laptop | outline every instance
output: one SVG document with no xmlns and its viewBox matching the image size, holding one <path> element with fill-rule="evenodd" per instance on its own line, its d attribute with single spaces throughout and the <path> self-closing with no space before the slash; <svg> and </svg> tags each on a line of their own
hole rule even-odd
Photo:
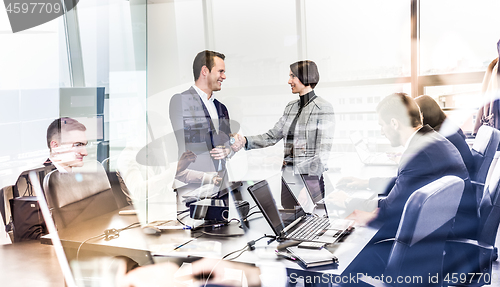
<svg viewBox="0 0 500 287">
<path fill-rule="evenodd" d="M 300 174 L 303 181 L 307 191 L 311 198 L 314 204 L 317 206 L 325 205 L 324 199 L 324 195 L 321 190 L 320 184 L 320 180 L 318 176 L 313 176 L 304 174 Z"/>
<path fill-rule="evenodd" d="M 38 200 L 41 212 L 44 219 L 60 266 L 65 280 L 66 286 L 70 287 L 85 286 L 101 287 L 110 286 L 114 286 L 116 275 L 123 262 L 115 257 L 107 256 L 99 256 L 83 257 L 81 255 L 79 260 L 73 260 L 69 259 L 64 249 L 55 224 L 51 214 L 39 181 L 35 172 L 30 172 L 29 177 L 31 181 Z M 153 263 L 152 257 L 149 251 L 142 252 L 146 257 L 145 262 Z M 68 251 L 74 258 L 74 249 Z M 78 259 L 78 250 L 76 254 Z"/>
<path fill-rule="evenodd" d="M 320 242 L 329 244 L 334 243 L 340 239 L 351 227 L 355 223 L 352 220 L 332 219 L 307 214 L 302 208 L 293 193 L 288 188 L 282 189 L 281 202 L 287 207 L 280 211 L 277 206 L 267 181 L 263 180 L 247 188 L 249 192 L 278 239 L 284 240 L 289 239 L 301 241 Z M 293 201 L 293 208 L 289 205 Z"/>
<path fill-rule="evenodd" d="M 369 166 L 372 165 L 378 166 L 385 165 L 392 166 L 396 166 L 399 164 L 390 158 L 386 153 L 380 152 L 371 152 L 368 147 L 368 146 L 364 141 L 360 133 L 359 132 L 355 132 L 350 135 L 350 139 L 354 146 L 355 150 L 359 157 L 362 163 Z"/>
</svg>

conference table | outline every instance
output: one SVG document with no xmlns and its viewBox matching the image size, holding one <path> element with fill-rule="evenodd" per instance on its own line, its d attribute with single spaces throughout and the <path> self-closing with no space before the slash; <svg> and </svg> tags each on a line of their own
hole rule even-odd
<svg viewBox="0 0 500 287">
<path fill-rule="evenodd" d="M 262 215 L 257 214 L 249 218 L 250 228 L 243 232 L 238 221 L 232 221 L 228 226 L 218 227 L 208 227 L 197 230 L 171 230 L 165 231 L 160 234 L 146 234 L 142 228 L 138 227 L 124 230 L 112 239 L 101 236 L 105 230 L 121 229 L 136 223 L 139 218 L 135 215 L 121 215 L 115 211 L 58 231 L 67 255 L 71 259 L 98 256 L 125 256 L 131 258 L 140 265 L 146 265 L 155 262 L 171 261 L 176 263 L 189 262 L 201 257 L 209 257 L 220 258 L 229 253 L 243 248 L 248 241 L 257 239 L 266 234 L 274 234 Z M 273 263 L 278 262 L 290 270 L 295 270 L 301 274 L 327 273 L 333 276 L 341 276 L 344 271 L 376 233 L 376 229 L 366 227 L 356 226 L 355 230 L 341 242 L 335 243 L 326 248 L 338 258 L 339 264 L 322 267 L 310 268 L 305 270 L 296 263 L 276 256 L 275 252 L 278 242 L 263 238 L 257 242 L 255 250 L 242 253 L 237 259 L 238 262 L 252 263 L 261 262 Z M 344 153 L 336 157 L 336 163 L 350 162 L 350 165 L 342 165 L 342 168 L 334 168 L 324 175 L 333 183 L 344 176 L 352 175 L 361 177 L 374 176 L 388 176 L 396 174 L 396 166 L 372 167 L 365 166 L 354 160 L 355 154 L 351 153 Z M 37 248 L 44 252 L 33 252 L 30 257 L 37 264 L 41 266 L 57 266 L 57 260 L 50 248 L 51 240 L 49 235 L 41 239 L 42 244 L 36 242 L 21 243 L 33 249 Z M 258 180 L 245 180 L 237 192 L 240 198 L 249 202 L 251 207 L 255 205 L 245 188 Z M 0 252 L 20 264 L 19 258 L 13 258 L 15 250 L 22 249 L 17 243 L 11 246 L 1 246 Z M 271 186 L 277 186 L 281 178 L 280 174 L 268 175 L 257 175 L 252 175 L 260 179 L 265 176 Z M 377 194 L 371 191 L 359 191 L 358 197 L 373 202 Z M 60 271 L 51 269 L 49 273 L 52 280 L 58 280 L 62 277 Z M 20 274 L 21 268 L 16 265 L 16 273 Z M 364 205 L 368 208 L 375 208 L 375 206 Z M 124 209 L 133 209 L 130 205 Z M 318 210 L 319 214 L 326 211 Z M 8 286 L 22 286 L 20 285 L 4 285 Z M 27 270 L 32 269 L 26 265 Z M 157 206 L 156 210 L 162 210 Z"/>
</svg>

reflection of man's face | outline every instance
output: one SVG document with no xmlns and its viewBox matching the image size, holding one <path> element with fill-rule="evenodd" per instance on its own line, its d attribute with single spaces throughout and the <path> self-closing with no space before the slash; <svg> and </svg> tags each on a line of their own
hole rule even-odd
<svg viewBox="0 0 500 287">
<path fill-rule="evenodd" d="M 70 131 L 61 131 L 61 139 L 60 143 L 57 143 L 57 147 L 52 147 L 52 152 L 59 164 L 68 167 L 80 167 L 84 165 L 83 158 L 88 155 L 86 148 L 87 142 L 86 136 L 84 131 L 74 130 Z"/>
<path fill-rule="evenodd" d="M 397 147 L 401 145 L 400 134 L 391 124 L 390 122 L 386 123 L 379 115 L 378 122 L 381 128 L 381 132 L 390 142 L 392 147 Z"/>
<path fill-rule="evenodd" d="M 207 76 L 207 84 L 211 91 L 217 91 L 221 90 L 221 86 L 222 82 L 226 79 L 225 70 L 225 65 L 224 60 L 218 57 L 214 57 L 214 66 Z"/>
</svg>

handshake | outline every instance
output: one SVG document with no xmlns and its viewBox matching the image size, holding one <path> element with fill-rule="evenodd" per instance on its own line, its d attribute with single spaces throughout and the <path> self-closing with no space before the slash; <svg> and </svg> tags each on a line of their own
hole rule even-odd
<svg viewBox="0 0 500 287">
<path fill-rule="evenodd" d="M 245 137 L 240 134 L 234 134 L 232 135 L 231 136 L 231 149 L 235 152 L 237 152 L 243 148 L 247 142 Z"/>
<path fill-rule="evenodd" d="M 228 148 L 222 145 L 221 146 L 217 146 L 210 151 L 212 158 L 220 160 L 226 158 L 230 153 L 232 149 L 233 152 L 237 152 L 245 146 L 246 142 L 246 138 L 243 136 L 239 134 L 233 134 L 231 135 L 230 136 L 230 141 L 231 145 L 230 146 L 231 150 Z"/>
</svg>

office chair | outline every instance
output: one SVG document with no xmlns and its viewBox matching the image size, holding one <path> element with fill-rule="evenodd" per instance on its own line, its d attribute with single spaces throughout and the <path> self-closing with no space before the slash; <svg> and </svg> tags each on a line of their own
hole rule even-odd
<svg viewBox="0 0 500 287">
<path fill-rule="evenodd" d="M 105 171 L 99 163 L 94 172 L 86 173 L 80 173 L 76 172 L 70 173 L 61 173 L 56 170 L 46 175 L 44 179 L 44 191 L 55 222 L 58 228 L 64 228 L 72 224 L 85 221 L 112 211 L 117 210 L 125 206 L 123 198 L 123 193 L 115 194 L 112 189 Z"/>
<path fill-rule="evenodd" d="M 127 205 L 132 204 L 132 199 L 129 190 L 119 172 L 116 168 L 114 164 L 112 165 L 116 160 L 112 160 L 108 157 L 101 162 L 101 164 L 105 170 L 114 193 L 117 198 L 122 199 L 122 203 Z"/>
<path fill-rule="evenodd" d="M 488 170 L 487 176 L 485 181 L 484 188 L 487 188 L 491 180 L 491 176 L 497 164 L 498 160 L 500 157 L 500 151 L 496 151 L 496 152 Z"/>
<path fill-rule="evenodd" d="M 11 225 L 12 223 L 10 222 L 11 218 L 10 201 L 13 197 L 13 193 L 14 185 L 9 185 L 11 186 L 7 186 L 0 189 L 0 214 L 2 218 L 3 225 L 0 225 L 9 235 L 11 242 L 14 242 L 13 233 L 11 229 Z"/>
<path fill-rule="evenodd" d="M 474 161 L 474 172 L 470 174 L 470 178 L 476 189 L 476 198 L 478 205 L 482 198 L 485 182 L 492 162 L 500 142 L 500 131 L 492 127 L 484 125 L 480 127 L 475 139 L 471 151 Z"/>
<path fill-rule="evenodd" d="M 492 262 L 496 260 L 498 256 L 498 251 L 494 246 L 500 222 L 500 166 L 498 163 L 491 174 L 490 182 L 484 192 L 479 208 L 479 216 L 480 220 L 478 229 L 477 240 L 466 239 L 451 239 L 446 242 L 455 248 L 451 250 L 463 250 L 464 253 L 462 258 L 452 257 L 445 257 L 446 262 L 445 265 L 451 266 L 449 273 L 458 272 L 467 274 L 478 273 L 483 274 L 482 278 L 476 277 L 468 277 L 465 284 L 457 284 L 461 286 L 480 286 L 491 283 Z M 452 264 L 457 262 L 458 260 L 459 264 Z"/>
<path fill-rule="evenodd" d="M 423 286 L 435 285 L 440 287 L 442 280 L 442 270 L 445 244 L 453 224 L 464 188 L 464 181 L 456 176 L 445 176 L 419 189 L 412 194 L 405 205 L 397 233 L 394 239 L 380 241 L 374 244 L 380 244 L 393 241 L 384 275 L 385 277 L 389 276 L 393 279 L 392 283 L 378 281 L 365 277 L 361 280 L 373 286 L 409 286 L 408 282 L 399 283 L 395 282 L 398 276 L 422 276 L 422 282 Z M 439 274 L 436 282 L 428 282 L 429 274 L 435 275 Z"/>
</svg>

